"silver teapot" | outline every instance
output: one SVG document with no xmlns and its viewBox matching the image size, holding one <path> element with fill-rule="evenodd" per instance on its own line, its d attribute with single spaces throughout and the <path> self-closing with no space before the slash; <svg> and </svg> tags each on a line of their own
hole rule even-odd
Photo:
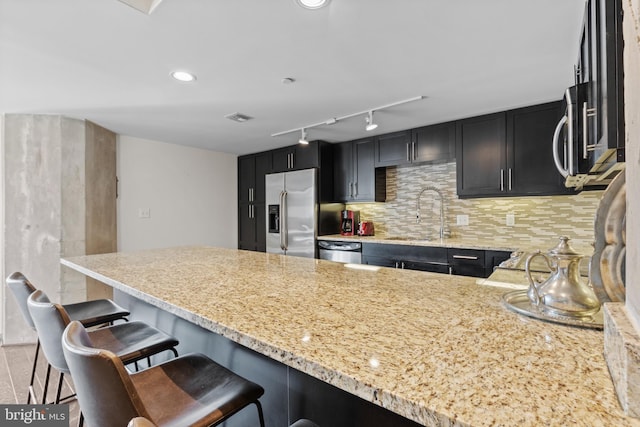
<svg viewBox="0 0 640 427">
<path fill-rule="evenodd" d="M 579 317 L 588 316 L 597 312 L 600 308 L 600 303 L 591 286 L 580 277 L 580 264 L 582 259 L 589 258 L 576 252 L 569 244 L 569 237 L 562 236 L 558 245 L 545 254 L 538 251 L 527 258 L 525 265 L 526 274 L 529 282 L 529 287 L 527 291 L 527 295 L 532 305 L 539 307 L 542 311 L 547 313 L 572 317 Z M 532 277 L 530 269 L 531 261 L 537 257 L 543 257 L 552 273 L 544 282 L 536 282 Z"/>
</svg>

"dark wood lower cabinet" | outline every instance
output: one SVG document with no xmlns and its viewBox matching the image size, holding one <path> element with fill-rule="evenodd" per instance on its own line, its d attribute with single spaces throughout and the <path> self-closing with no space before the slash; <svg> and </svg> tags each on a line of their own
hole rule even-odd
<svg viewBox="0 0 640 427">
<path fill-rule="evenodd" d="M 504 260 L 509 259 L 510 251 L 501 251 L 420 246 L 377 243 L 364 243 L 362 251 L 362 262 L 365 264 L 404 269 L 487 278 L 493 271 L 494 267 Z"/>
</svg>

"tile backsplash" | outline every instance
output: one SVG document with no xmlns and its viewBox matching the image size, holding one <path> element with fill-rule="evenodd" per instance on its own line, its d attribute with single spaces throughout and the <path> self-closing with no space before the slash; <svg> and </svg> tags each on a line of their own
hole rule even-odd
<svg viewBox="0 0 640 427">
<path fill-rule="evenodd" d="M 383 203 L 356 203 L 347 205 L 347 209 L 360 210 L 361 220 L 373 220 L 377 235 L 416 237 L 438 236 L 440 208 L 436 193 L 427 190 L 420 199 L 421 222 L 417 224 L 417 196 L 424 186 L 436 186 L 445 196 L 445 229 L 454 237 L 463 237 L 470 240 L 486 241 L 490 239 L 498 243 L 521 246 L 525 241 L 527 246 L 547 249 L 556 246 L 558 236 L 567 235 L 578 248 L 588 246 L 593 242 L 595 213 L 603 191 L 586 191 L 576 195 L 469 199 L 459 199 L 456 193 L 456 162 L 387 168 L 387 201 Z M 456 225 L 458 215 L 468 215 L 468 225 Z M 514 215 L 514 226 L 506 226 L 506 214 Z"/>
</svg>

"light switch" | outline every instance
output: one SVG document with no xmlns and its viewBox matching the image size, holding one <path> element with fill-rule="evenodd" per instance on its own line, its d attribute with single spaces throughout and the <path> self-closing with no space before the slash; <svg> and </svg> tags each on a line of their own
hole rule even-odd
<svg viewBox="0 0 640 427">
<path fill-rule="evenodd" d="M 509 226 L 514 226 L 515 224 L 515 214 L 511 213 L 510 214 L 506 214 L 506 225 Z"/>
<path fill-rule="evenodd" d="M 456 217 L 457 221 L 457 225 L 466 226 L 470 225 L 469 224 L 469 219 L 468 215 L 457 215 Z"/>
<path fill-rule="evenodd" d="M 139 218 L 147 219 L 150 218 L 150 208 L 139 208 L 138 215 Z"/>
</svg>

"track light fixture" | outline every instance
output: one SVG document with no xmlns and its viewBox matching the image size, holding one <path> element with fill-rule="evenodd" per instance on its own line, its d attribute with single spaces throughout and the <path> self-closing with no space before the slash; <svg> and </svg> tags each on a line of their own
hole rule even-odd
<svg viewBox="0 0 640 427">
<path fill-rule="evenodd" d="M 333 125 L 339 122 L 350 118 L 367 114 L 365 118 L 367 123 L 366 130 L 370 131 L 375 129 L 379 126 L 373 122 L 373 112 L 420 100 L 426 98 L 426 96 L 417 96 L 415 97 L 392 103 L 380 106 L 366 110 L 338 117 L 333 117 L 324 121 L 307 125 L 306 126 L 292 129 L 272 134 L 271 136 L 275 137 L 299 131 L 302 131 L 302 137 L 298 142 L 302 144 L 308 144 L 306 137 L 306 130 L 310 128 L 329 125 Z"/>
<path fill-rule="evenodd" d="M 377 124 L 373 122 L 373 110 L 369 111 L 368 115 L 365 119 L 365 120 L 367 124 L 365 128 L 366 131 L 371 131 L 377 128 L 378 126 Z"/>
<path fill-rule="evenodd" d="M 308 139 L 307 141 L 307 135 L 306 130 L 307 129 L 303 128 L 301 130 L 301 137 L 298 142 L 303 145 L 308 145 L 309 143 Z"/>
</svg>

